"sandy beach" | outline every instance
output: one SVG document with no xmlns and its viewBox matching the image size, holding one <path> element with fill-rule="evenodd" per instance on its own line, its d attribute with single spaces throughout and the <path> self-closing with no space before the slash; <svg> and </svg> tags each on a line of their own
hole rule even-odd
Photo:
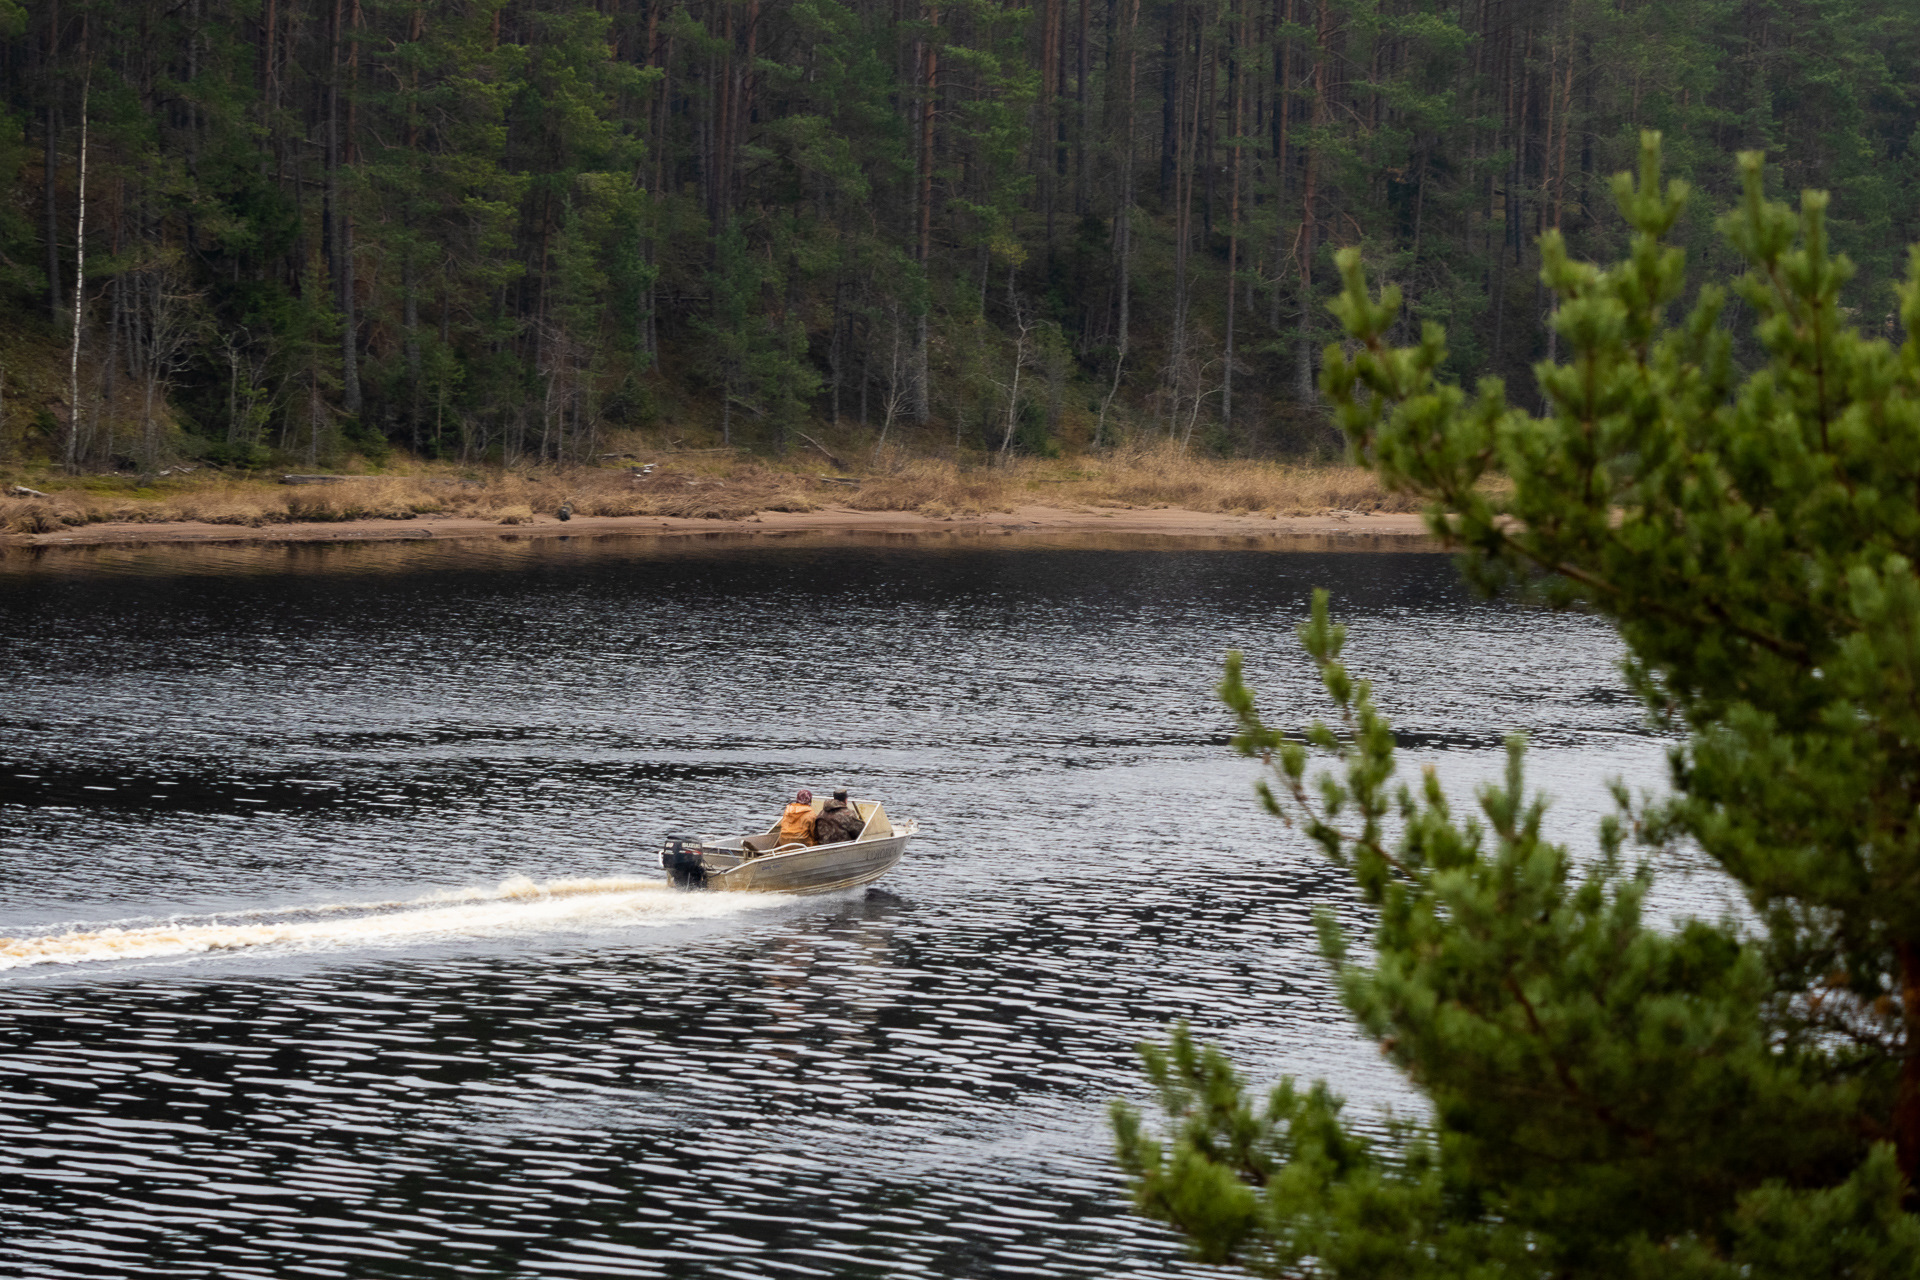
<svg viewBox="0 0 1920 1280">
<path fill-rule="evenodd" d="M 213 543 L 258 544 L 407 541 L 449 539 L 584 537 L 652 537 L 846 535 L 955 537 L 1024 534 L 1099 535 L 1179 539 L 1226 539 L 1362 549 L 1436 550 L 1418 514 L 1341 512 L 1299 516 L 1230 515 L 1169 508 L 1052 507 L 1035 505 L 970 517 L 934 518 L 911 512 L 873 512 L 834 507 L 799 513 L 766 511 L 743 519 L 678 518 L 654 516 L 576 517 L 566 522 L 544 514 L 524 523 L 504 524 L 495 519 L 424 516 L 412 520 L 373 519 L 250 526 L 186 521 L 97 523 L 36 534 L 0 535 L 0 545 L 21 548 Z"/>
</svg>

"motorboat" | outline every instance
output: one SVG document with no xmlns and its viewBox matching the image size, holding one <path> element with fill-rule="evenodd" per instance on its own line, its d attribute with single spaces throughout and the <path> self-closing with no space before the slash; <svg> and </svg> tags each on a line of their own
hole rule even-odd
<svg viewBox="0 0 1920 1280">
<path fill-rule="evenodd" d="M 849 801 L 862 822 L 860 833 L 852 840 L 823 844 L 782 843 L 777 819 L 766 832 L 720 838 L 671 835 L 660 853 L 660 863 L 674 887 L 693 889 L 819 894 L 861 886 L 880 878 L 897 865 L 918 825 L 912 818 L 893 822 L 878 801 Z M 812 802 L 816 817 L 825 802 Z"/>
</svg>

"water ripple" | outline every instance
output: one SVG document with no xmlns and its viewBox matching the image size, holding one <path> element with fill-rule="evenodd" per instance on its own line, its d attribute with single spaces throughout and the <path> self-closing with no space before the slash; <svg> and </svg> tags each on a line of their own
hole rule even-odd
<svg viewBox="0 0 1920 1280">
<path fill-rule="evenodd" d="M 1316 905 L 1365 926 L 1337 875 L 1255 808 L 1211 690 L 1225 649 L 1240 647 L 1276 721 L 1299 721 L 1319 706 L 1288 631 L 1313 585 L 1327 585 L 1408 751 L 1463 793 L 1498 770 L 1506 731 L 1530 734 L 1558 833 L 1584 842 L 1609 773 L 1658 786 L 1663 748 L 1619 685 L 1616 640 L 1594 620 L 1469 604 L 1438 557 L 896 549 L 542 550 L 517 559 L 436 547 L 330 549 L 322 573 L 258 573 L 229 551 L 214 571 L 120 555 L 0 577 L 0 835 L 10 871 L 0 901 L 0 1268 L 40 1276 L 1200 1276 L 1167 1234 L 1131 1215 L 1107 1155 L 1106 1100 L 1143 1095 L 1132 1045 L 1184 1017 L 1257 1076 L 1328 1075 L 1364 1116 L 1419 1104 L 1343 1016 L 1313 940 Z M 743 831 L 795 785 L 845 784 L 924 824 L 904 864 L 872 892 L 804 900 L 672 894 L 648 876 L 646 852 L 667 828 Z M 1717 910 L 1718 881 L 1669 892 L 1668 908 Z"/>
</svg>

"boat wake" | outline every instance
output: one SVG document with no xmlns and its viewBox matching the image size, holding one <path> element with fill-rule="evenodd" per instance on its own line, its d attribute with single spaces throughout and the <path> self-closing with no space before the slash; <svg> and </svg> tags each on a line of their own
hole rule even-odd
<svg viewBox="0 0 1920 1280">
<path fill-rule="evenodd" d="M 628 878 L 558 879 L 541 883 L 518 876 L 492 888 L 444 890 L 405 900 L 329 903 L 160 919 L 150 917 L 93 924 L 61 924 L 42 932 L 0 938 L 0 970 L 118 960 L 167 958 L 257 948 L 303 950 L 438 939 L 477 938 L 666 924 L 733 914 L 754 908 L 757 895 L 681 893 L 654 879 Z"/>
</svg>

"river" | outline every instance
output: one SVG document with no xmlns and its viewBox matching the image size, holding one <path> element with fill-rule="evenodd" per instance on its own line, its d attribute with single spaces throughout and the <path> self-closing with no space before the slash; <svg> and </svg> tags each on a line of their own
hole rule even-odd
<svg viewBox="0 0 1920 1280">
<path fill-rule="evenodd" d="M 1555 796 L 1551 829 L 1586 850 L 1610 774 L 1658 787 L 1664 748 L 1621 687 L 1616 637 L 1596 619 L 1472 601 L 1445 557 L 1006 540 L 988 544 L 546 542 L 52 552 L 0 560 L 0 1178 L 0 1271 L 36 1276 L 1178 1276 L 1202 1274 L 1166 1232 L 1131 1215 L 1109 1158 L 1108 1099 L 1144 1099 L 1132 1045 L 1184 1017 L 1257 1079 L 1326 1075 L 1362 1117 L 1420 1104 L 1345 1021 L 1312 940 L 1317 903 L 1362 926 L 1352 895 L 1300 839 L 1259 812 L 1212 691 L 1224 652 L 1239 646 L 1275 723 L 1296 724 L 1322 708 L 1291 627 L 1323 584 L 1413 763 L 1431 761 L 1461 796 L 1499 769 L 1505 732 L 1530 735 L 1533 778 Z M 736 832 L 768 822 L 794 787 L 838 784 L 921 823 L 903 865 L 874 889 L 816 899 L 672 893 L 650 856 L 664 831 Z M 1680 883 L 1677 905 L 1715 912 L 1713 890 Z"/>
</svg>

